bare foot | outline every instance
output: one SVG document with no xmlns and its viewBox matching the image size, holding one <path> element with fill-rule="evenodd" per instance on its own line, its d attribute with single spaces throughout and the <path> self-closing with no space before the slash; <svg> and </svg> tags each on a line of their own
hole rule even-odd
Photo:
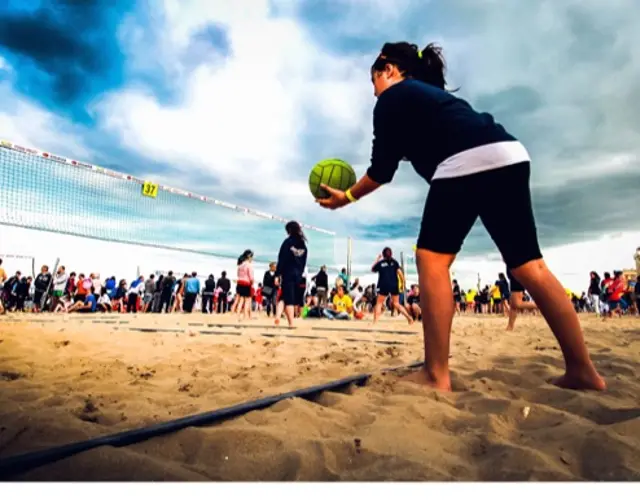
<svg viewBox="0 0 640 500">
<path fill-rule="evenodd" d="M 590 369 L 582 372 L 566 373 L 562 376 L 551 381 L 552 384 L 562 388 L 574 390 L 589 390 L 602 391 L 606 389 L 606 384 L 603 378 L 596 372 L 595 368 Z"/>
<path fill-rule="evenodd" d="M 408 324 L 411 325 L 415 322 L 414 321 L 413 319 L 408 319 Z"/>
<path fill-rule="evenodd" d="M 507 326 L 506 329 L 506 331 L 512 331 L 515 329 L 511 326 Z"/>
<path fill-rule="evenodd" d="M 404 381 L 427 386 L 443 392 L 450 392 L 452 391 L 450 379 L 444 380 L 437 382 L 431 378 L 423 367 L 404 376 L 400 377 L 400 381 Z"/>
</svg>

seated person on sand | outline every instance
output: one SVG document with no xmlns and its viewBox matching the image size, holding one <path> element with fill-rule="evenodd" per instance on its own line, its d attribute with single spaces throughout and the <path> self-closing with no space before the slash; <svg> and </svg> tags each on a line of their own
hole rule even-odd
<svg viewBox="0 0 640 500">
<path fill-rule="evenodd" d="M 125 307 L 127 296 L 127 283 L 125 279 L 121 279 L 111 301 L 111 307 L 113 312 L 118 312 L 122 313 L 125 311 Z"/>
<path fill-rule="evenodd" d="M 56 313 L 68 313 L 70 307 L 74 305 L 74 299 L 67 295 L 63 295 L 58 301 L 53 312 Z M 80 300 L 77 304 L 83 304 Z"/>
<path fill-rule="evenodd" d="M 349 294 L 352 300 L 354 310 L 357 312 L 361 312 L 363 303 L 364 295 L 364 290 L 362 286 L 358 285 L 353 288 Z"/>
<path fill-rule="evenodd" d="M 414 320 L 421 320 L 422 312 L 420 306 L 420 300 L 419 289 L 418 285 L 412 285 L 411 290 L 407 297 L 407 310 Z"/>
<path fill-rule="evenodd" d="M 97 306 L 97 301 L 93 293 L 88 293 L 85 298 L 83 302 L 77 302 L 71 306 L 68 310 L 68 312 L 88 313 L 92 313 L 96 312 Z"/>
<path fill-rule="evenodd" d="M 351 319 L 351 314 L 353 314 L 353 305 L 351 297 L 346 294 L 343 286 L 339 286 L 336 294 L 333 298 L 331 309 L 327 308 L 323 309 L 324 316 L 330 319 L 348 320 Z"/>
<path fill-rule="evenodd" d="M 102 312 L 108 313 L 112 311 L 112 300 L 109 296 L 106 289 L 102 288 L 100 297 L 97 301 L 97 308 Z"/>
</svg>

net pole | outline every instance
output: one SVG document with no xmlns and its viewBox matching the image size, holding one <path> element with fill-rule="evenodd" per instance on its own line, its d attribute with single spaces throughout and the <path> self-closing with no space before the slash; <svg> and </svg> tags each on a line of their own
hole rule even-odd
<svg viewBox="0 0 640 500">
<path fill-rule="evenodd" d="M 54 266 L 52 267 L 53 271 L 51 279 L 48 284 L 47 288 L 41 299 L 40 307 L 40 311 L 44 311 L 44 306 L 46 302 L 49 295 L 50 290 L 53 284 L 54 278 L 57 271 L 60 260 L 59 256 L 55 262 Z"/>
<path fill-rule="evenodd" d="M 352 238 L 348 236 L 347 241 L 347 277 L 349 281 L 351 280 L 352 266 Z M 348 287 L 348 282 L 347 285 Z"/>
</svg>

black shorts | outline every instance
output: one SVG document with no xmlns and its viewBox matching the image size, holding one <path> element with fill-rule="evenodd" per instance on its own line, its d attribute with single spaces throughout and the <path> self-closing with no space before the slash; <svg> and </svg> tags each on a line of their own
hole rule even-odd
<svg viewBox="0 0 640 500">
<path fill-rule="evenodd" d="M 502 302 L 502 298 L 494 298 L 493 301 L 494 305 L 500 305 Z"/>
<path fill-rule="evenodd" d="M 509 280 L 511 293 L 518 292 L 524 292 L 525 290 L 524 286 L 514 277 L 508 268 L 507 269 L 507 277 Z"/>
<path fill-rule="evenodd" d="M 34 302 L 37 307 L 40 307 L 43 295 L 44 295 L 44 292 L 42 291 L 36 290 L 34 293 Z"/>
<path fill-rule="evenodd" d="M 298 285 L 296 292 L 296 305 L 303 307 L 304 305 L 306 289 L 305 287 L 301 287 Z"/>
<path fill-rule="evenodd" d="M 386 297 L 390 295 L 393 296 L 397 296 L 399 295 L 399 291 L 397 287 L 392 287 L 383 285 L 378 288 L 378 295 Z"/>
<path fill-rule="evenodd" d="M 248 285 L 237 285 L 236 290 L 237 294 L 241 297 L 245 298 L 249 298 L 251 295 L 251 287 Z"/>
<path fill-rule="evenodd" d="M 281 287 L 282 291 L 281 295 L 281 299 L 286 306 L 293 306 L 300 305 L 300 295 L 304 296 L 304 290 L 300 288 L 299 283 L 292 281 L 283 281 Z"/>
<path fill-rule="evenodd" d="M 467 176 L 433 180 L 426 202 L 417 247 L 435 252 L 446 254 L 458 254 L 466 237 L 479 216 L 501 254 L 508 268 L 516 268 L 528 262 L 542 257 L 538 241 L 529 185 L 530 171 L 529 161 Z M 507 210 L 495 210 L 493 204 L 499 201 Z M 460 203 L 464 200 L 479 200 L 471 203 Z M 491 199 L 492 203 L 487 203 L 483 201 Z"/>
</svg>

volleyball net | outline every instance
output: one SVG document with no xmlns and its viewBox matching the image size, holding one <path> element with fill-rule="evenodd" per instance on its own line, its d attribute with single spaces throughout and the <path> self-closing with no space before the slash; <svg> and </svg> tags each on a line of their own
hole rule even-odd
<svg viewBox="0 0 640 500">
<path fill-rule="evenodd" d="M 247 248 L 254 252 L 256 261 L 264 263 L 275 260 L 284 237 L 284 218 L 187 191 L 162 185 L 149 180 L 46 152 L 2 141 L 0 145 L 0 224 L 115 242 L 187 252 L 208 256 L 234 259 Z M 309 243 L 309 270 L 313 271 L 323 265 L 335 270 L 344 266 L 348 260 L 346 238 L 338 238 L 334 232 L 303 224 Z"/>
</svg>

